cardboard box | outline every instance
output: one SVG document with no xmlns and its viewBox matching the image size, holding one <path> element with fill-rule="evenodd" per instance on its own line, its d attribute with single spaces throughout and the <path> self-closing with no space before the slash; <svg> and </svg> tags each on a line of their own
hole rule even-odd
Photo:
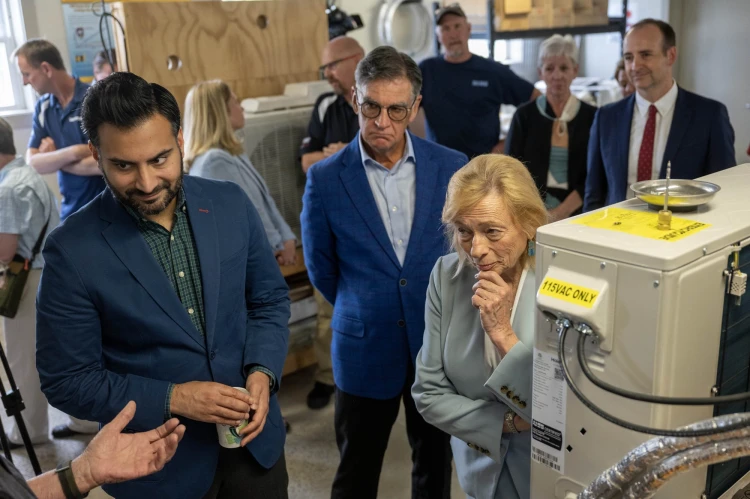
<svg viewBox="0 0 750 499">
<path fill-rule="evenodd" d="M 582 8 L 577 7 L 580 0 L 576 0 L 576 6 L 573 11 L 573 26 L 594 26 L 607 25 L 609 21 L 608 16 L 608 0 L 591 0 L 591 6 L 587 6 Z"/>
<path fill-rule="evenodd" d="M 545 28 L 551 26 L 552 0 L 531 0 L 531 7 L 528 13 L 524 14 L 510 14 L 506 12 L 505 7 L 506 0 L 495 0 L 495 11 L 494 26 L 496 31 L 512 31 Z"/>
<path fill-rule="evenodd" d="M 551 0 L 550 22 L 549 27 L 568 27 L 573 26 L 574 18 L 574 0 Z"/>
<path fill-rule="evenodd" d="M 523 14 L 526 15 L 530 13 L 532 8 L 532 0 L 504 0 L 504 11 L 506 15 L 519 15 Z"/>
</svg>

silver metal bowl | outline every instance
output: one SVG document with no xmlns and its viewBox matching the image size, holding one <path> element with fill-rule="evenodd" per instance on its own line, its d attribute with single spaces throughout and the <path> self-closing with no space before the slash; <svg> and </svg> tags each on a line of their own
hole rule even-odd
<svg viewBox="0 0 750 499">
<path fill-rule="evenodd" d="M 717 185 L 709 182 L 695 180 L 671 179 L 669 185 L 669 193 L 668 206 L 671 211 L 690 211 L 710 201 L 721 188 Z M 666 179 L 659 179 L 634 183 L 630 187 L 639 199 L 649 204 L 650 208 L 663 209 L 666 189 Z"/>
</svg>

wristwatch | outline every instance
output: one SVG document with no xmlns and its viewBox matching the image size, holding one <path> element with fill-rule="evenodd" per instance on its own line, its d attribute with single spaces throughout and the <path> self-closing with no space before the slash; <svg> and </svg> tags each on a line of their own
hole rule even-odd
<svg viewBox="0 0 750 499">
<path fill-rule="evenodd" d="M 509 433 L 519 433 L 514 423 L 514 419 L 516 415 L 516 413 L 510 410 L 505 413 L 504 420 L 507 427 L 509 431 Z"/>
<path fill-rule="evenodd" d="M 81 499 L 87 497 L 88 493 L 84 495 L 80 491 L 75 482 L 75 478 L 71 468 L 72 461 L 68 461 L 67 463 L 59 466 L 56 470 L 56 472 L 66 499 Z"/>
</svg>

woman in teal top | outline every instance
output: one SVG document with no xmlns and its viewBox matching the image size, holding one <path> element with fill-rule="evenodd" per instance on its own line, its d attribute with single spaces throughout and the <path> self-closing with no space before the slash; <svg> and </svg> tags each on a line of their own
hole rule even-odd
<svg viewBox="0 0 750 499">
<path fill-rule="evenodd" d="M 596 108 L 580 101 L 570 91 L 571 82 L 578 74 L 577 49 L 571 36 L 554 35 L 540 44 L 539 75 L 545 81 L 547 88 L 546 94 L 518 108 L 514 116 L 505 145 L 505 152 L 526 164 L 554 221 L 579 213 L 583 203 L 586 174 L 586 161 L 590 128 L 595 116 Z"/>
</svg>

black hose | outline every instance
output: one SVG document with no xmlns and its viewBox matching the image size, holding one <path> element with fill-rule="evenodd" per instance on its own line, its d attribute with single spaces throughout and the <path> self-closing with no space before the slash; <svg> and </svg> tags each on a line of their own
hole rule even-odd
<svg viewBox="0 0 750 499">
<path fill-rule="evenodd" d="M 634 392 L 622 389 L 607 383 L 597 378 L 590 368 L 586 359 L 584 350 L 585 342 L 585 335 L 581 335 L 578 341 L 577 356 L 582 371 L 586 377 L 595 385 L 603 390 L 628 399 L 656 404 L 690 406 L 714 405 L 725 404 L 750 400 L 750 392 L 745 392 L 731 395 L 711 397 L 669 397 L 659 396 Z"/>
<path fill-rule="evenodd" d="M 109 24 L 105 22 L 107 18 L 113 19 L 119 27 L 122 34 L 123 44 L 126 53 L 127 53 L 127 49 L 124 26 L 118 18 L 106 10 L 106 3 L 102 0 L 101 1 L 102 14 L 97 14 L 93 8 L 96 4 L 92 4 L 92 12 L 99 17 L 99 29 L 100 39 L 105 57 L 107 62 L 114 71 L 115 66 L 114 61 L 112 61 L 109 50 L 105 41 L 104 34 L 105 28 L 107 33 L 107 41 L 111 41 L 112 37 L 111 33 L 109 29 Z"/>
<path fill-rule="evenodd" d="M 570 373 L 564 353 L 564 347 L 565 341 L 569 327 L 561 326 L 560 336 L 558 344 L 558 354 L 561 364 L 566 382 L 568 386 L 575 396 L 580 400 L 583 405 L 596 414 L 606 420 L 618 426 L 640 433 L 673 437 L 701 437 L 719 434 L 737 430 L 750 426 L 750 422 L 746 422 L 730 424 L 719 428 L 696 430 L 672 430 L 655 428 L 634 424 L 616 417 L 599 408 L 582 393 L 575 384 Z M 579 349 L 584 344 L 579 341 Z"/>
</svg>

